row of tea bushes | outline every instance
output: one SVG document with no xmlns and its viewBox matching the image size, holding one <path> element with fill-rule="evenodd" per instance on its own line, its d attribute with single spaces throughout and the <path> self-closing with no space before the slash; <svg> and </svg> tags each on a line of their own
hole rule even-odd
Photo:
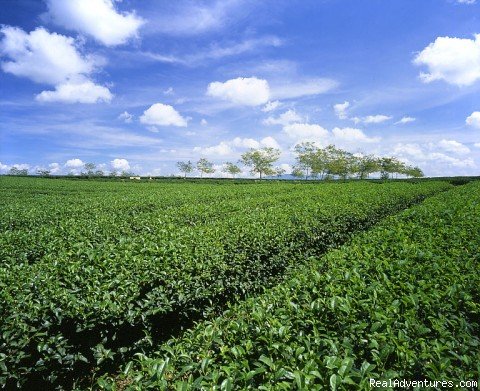
<svg viewBox="0 0 480 391">
<path fill-rule="evenodd" d="M 68 389 L 72 381 L 94 369 L 113 368 L 119 363 L 190 326 L 194 320 L 216 313 L 229 301 L 257 292 L 279 281 L 289 268 L 296 267 L 309 256 L 318 255 L 345 241 L 356 231 L 366 228 L 388 215 L 451 186 L 442 182 L 373 184 L 359 183 L 312 185 L 272 183 L 209 185 L 194 184 L 124 183 L 48 181 L 8 178 L 5 193 L 7 203 L 0 207 L 5 218 L 0 222 L 0 309 L 2 316 L 0 335 L 0 383 L 28 388 L 58 385 Z"/>
<path fill-rule="evenodd" d="M 370 379 L 387 381 L 393 379 L 451 381 L 454 386 L 462 387 L 459 381 L 477 381 L 460 389 L 478 389 L 480 363 L 480 182 L 475 182 L 428 199 L 424 203 L 386 220 L 372 230 L 359 235 L 349 244 L 310 263 L 288 281 L 259 296 L 233 306 L 215 320 L 202 322 L 179 338 L 159 346 L 155 354 L 141 355 L 123 367 L 123 372 L 114 378 L 106 376 L 99 378 L 95 386 L 104 389 L 147 390 L 153 389 L 274 390 L 371 390 Z"/>
</svg>

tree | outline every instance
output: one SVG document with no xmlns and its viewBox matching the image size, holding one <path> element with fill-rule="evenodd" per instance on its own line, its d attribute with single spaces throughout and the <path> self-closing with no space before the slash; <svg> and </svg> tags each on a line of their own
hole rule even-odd
<svg viewBox="0 0 480 391">
<path fill-rule="evenodd" d="M 84 170 L 85 168 L 86 172 L 81 172 L 81 175 L 84 176 L 88 176 L 90 177 L 95 175 L 95 171 L 96 165 L 97 164 L 89 162 L 91 163 L 85 163 L 84 166 Z"/>
<path fill-rule="evenodd" d="M 356 168 L 356 172 L 359 179 L 368 179 L 369 175 L 380 170 L 379 164 L 378 163 L 378 159 L 373 155 L 364 155 L 366 156 L 357 157 L 356 164 L 355 163 Z"/>
<path fill-rule="evenodd" d="M 243 154 L 242 154 L 241 158 L 241 162 L 246 166 L 251 167 L 251 174 L 259 174 L 260 180 L 265 175 L 274 175 L 275 171 L 272 165 L 279 159 L 281 152 L 279 149 L 268 147 L 260 149 L 251 149 Z"/>
<path fill-rule="evenodd" d="M 405 164 L 401 162 L 397 159 L 393 157 L 381 157 L 383 158 L 379 158 L 378 162 L 380 170 L 381 175 L 381 179 L 389 179 L 392 173 L 401 173 L 403 169 L 404 165 Z"/>
<path fill-rule="evenodd" d="M 292 175 L 297 178 L 303 178 L 305 176 L 305 172 L 303 171 L 301 167 L 297 166 L 294 166 L 292 170 Z"/>
<path fill-rule="evenodd" d="M 281 167 L 276 167 L 274 168 L 275 174 L 276 176 L 280 178 L 280 177 L 286 173 L 286 169 L 285 169 Z"/>
<path fill-rule="evenodd" d="M 234 178 L 236 177 L 234 176 L 242 172 L 241 171 L 240 167 L 231 162 L 226 162 L 224 165 L 223 169 L 222 167 L 222 172 L 231 174 L 233 177 Z"/>
<path fill-rule="evenodd" d="M 187 173 L 191 173 L 193 170 L 193 165 L 191 161 L 186 161 L 188 162 L 177 162 L 177 166 L 180 171 L 184 173 L 184 176 L 186 179 Z"/>
<path fill-rule="evenodd" d="M 116 177 L 118 174 L 116 170 L 112 170 L 108 175 L 111 177 Z"/>
<path fill-rule="evenodd" d="M 28 169 L 21 169 L 15 166 L 13 167 L 11 167 L 9 171 L 9 175 L 13 175 L 24 176 L 28 175 Z"/>
<path fill-rule="evenodd" d="M 419 167 L 415 167 L 407 166 L 405 173 L 407 176 L 415 178 L 419 178 L 424 177 L 424 173 L 423 172 Z"/>
<path fill-rule="evenodd" d="M 201 173 L 201 177 L 203 177 L 203 174 L 210 174 L 215 172 L 215 170 L 213 167 L 213 163 L 209 162 L 207 159 L 203 158 L 201 158 L 197 163 L 197 168 L 200 172 Z"/>
<path fill-rule="evenodd" d="M 37 175 L 45 177 L 50 176 L 51 171 L 50 170 L 40 169 L 36 171 Z"/>
<path fill-rule="evenodd" d="M 354 168 L 355 158 L 351 153 L 335 147 L 334 145 L 330 145 L 325 148 L 326 160 L 326 172 L 331 175 L 336 175 L 343 179 L 345 179 L 354 172 Z"/>
<path fill-rule="evenodd" d="M 305 172 L 305 179 L 308 179 L 309 174 L 314 170 L 315 164 L 318 157 L 317 155 L 318 149 L 313 142 L 302 142 L 302 143 L 295 145 L 294 149 L 296 154 L 297 166 L 302 172 Z"/>
<path fill-rule="evenodd" d="M 124 170 L 120 173 L 120 177 L 125 177 L 123 178 L 135 176 L 135 173 L 133 172 Z"/>
</svg>

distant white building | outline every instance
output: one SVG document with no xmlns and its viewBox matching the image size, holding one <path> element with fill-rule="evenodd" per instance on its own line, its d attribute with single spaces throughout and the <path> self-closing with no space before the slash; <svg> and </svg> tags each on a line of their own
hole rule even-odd
<svg viewBox="0 0 480 391">
<path fill-rule="evenodd" d="M 139 176 L 132 176 L 128 178 L 131 180 L 139 180 L 142 178 Z"/>
</svg>

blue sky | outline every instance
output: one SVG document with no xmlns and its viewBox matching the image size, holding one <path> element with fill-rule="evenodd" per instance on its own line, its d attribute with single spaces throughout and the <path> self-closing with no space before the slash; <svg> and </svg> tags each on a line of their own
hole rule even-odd
<svg viewBox="0 0 480 391">
<path fill-rule="evenodd" d="M 282 149 L 281 165 L 288 170 L 294 162 L 292 147 L 300 141 L 313 141 L 322 146 L 332 143 L 353 152 L 397 156 L 408 163 L 419 165 L 427 175 L 478 175 L 480 167 L 480 1 L 471 0 L 328 0 L 276 1 L 230 0 L 217 1 L 107 0 L 7 0 L 0 3 L 0 172 L 6 172 L 13 166 L 31 169 L 47 168 L 58 174 L 80 171 L 84 162 L 94 162 L 105 171 L 127 169 L 140 174 L 163 175 L 177 174 L 176 161 L 206 157 L 219 167 L 225 161 L 235 161 L 250 147 L 274 146 Z"/>
</svg>

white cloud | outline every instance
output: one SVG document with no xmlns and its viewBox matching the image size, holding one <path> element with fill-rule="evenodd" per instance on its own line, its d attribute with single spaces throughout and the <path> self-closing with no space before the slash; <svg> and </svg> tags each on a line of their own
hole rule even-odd
<svg viewBox="0 0 480 391">
<path fill-rule="evenodd" d="M 284 173 L 286 174 L 290 174 L 292 171 L 292 167 L 291 165 L 286 163 L 281 163 L 279 167 L 286 172 Z"/>
<path fill-rule="evenodd" d="M 240 15 L 248 11 L 248 3 L 241 0 L 218 0 L 209 2 L 193 2 L 189 1 L 185 2 L 180 1 L 172 2 L 168 8 L 156 6 L 158 13 L 153 13 L 150 19 L 155 19 L 147 27 L 155 32 L 164 33 L 174 35 L 198 35 L 210 31 L 219 29 L 225 26 L 232 16 Z"/>
<path fill-rule="evenodd" d="M 122 120 L 126 123 L 130 123 L 134 120 L 133 119 L 134 116 L 126 111 L 125 111 L 119 115 L 118 118 L 118 119 Z"/>
<path fill-rule="evenodd" d="M 257 141 L 251 138 L 245 138 L 235 137 L 230 144 L 234 146 L 234 147 L 249 148 L 253 148 L 255 149 L 260 148 L 260 143 Z"/>
<path fill-rule="evenodd" d="M 49 165 L 49 169 L 51 173 L 51 174 L 55 174 L 60 172 L 61 171 L 61 167 L 59 163 L 50 163 Z"/>
<path fill-rule="evenodd" d="M 453 140 L 449 140 L 443 139 L 438 143 L 438 147 L 448 152 L 451 152 L 459 154 L 465 154 L 470 152 L 470 149 L 461 143 L 457 141 Z"/>
<path fill-rule="evenodd" d="M 49 9 L 49 15 L 55 23 L 67 29 L 90 35 L 100 42 L 107 46 L 113 46 L 126 43 L 129 39 L 137 36 L 138 30 L 144 22 L 140 17 L 136 16 L 134 12 L 126 13 L 119 13 L 115 8 L 114 1 L 110 0 L 47 0 L 47 4 Z"/>
<path fill-rule="evenodd" d="M 296 123 L 294 124 L 290 124 L 283 127 L 283 131 L 291 138 L 297 141 L 316 141 L 320 143 L 326 140 L 329 136 L 329 132 L 324 128 L 317 124 Z"/>
<path fill-rule="evenodd" d="M 480 35 L 476 34 L 474 39 L 466 39 L 446 37 L 439 37 L 420 52 L 414 59 L 414 64 L 419 65 L 423 65 L 427 67 L 429 73 L 421 73 L 420 77 L 423 82 L 428 83 L 437 80 L 443 80 L 448 83 L 460 86 L 466 86 L 471 85 L 480 78 Z"/>
<path fill-rule="evenodd" d="M 480 143 L 474 143 L 474 145 L 476 148 L 480 148 Z"/>
<path fill-rule="evenodd" d="M 218 155 L 223 156 L 228 155 L 233 153 L 233 151 L 230 145 L 229 145 L 225 142 L 221 142 L 221 143 L 215 146 L 207 147 L 203 148 L 199 147 L 196 147 L 192 150 L 195 152 L 199 152 L 204 155 Z"/>
<path fill-rule="evenodd" d="M 124 171 L 128 171 L 130 169 L 130 165 L 128 161 L 129 160 L 116 158 L 110 162 L 113 169 L 118 170 Z"/>
<path fill-rule="evenodd" d="M 1 163 L 0 161 L 0 171 L 2 171 L 3 172 L 8 170 L 9 168 L 9 166 Z"/>
<path fill-rule="evenodd" d="M 264 120 L 263 119 L 263 124 L 268 125 L 287 125 L 291 123 L 298 122 L 302 121 L 302 117 L 296 113 L 296 111 L 292 109 L 289 109 L 289 110 L 281 114 L 276 118 L 275 118 L 271 116 Z"/>
<path fill-rule="evenodd" d="M 462 4 L 466 4 L 468 5 L 477 3 L 476 2 L 476 0 L 455 0 L 458 2 L 456 3 Z"/>
<path fill-rule="evenodd" d="M 480 130 L 480 112 L 478 111 L 474 111 L 466 120 L 466 124 L 475 128 L 479 128 Z"/>
<path fill-rule="evenodd" d="M 267 102 L 267 103 L 262 110 L 264 112 L 270 112 L 276 110 L 281 104 L 281 102 L 277 100 L 275 101 L 271 101 Z"/>
<path fill-rule="evenodd" d="M 74 39 L 55 33 L 50 33 L 41 26 L 28 34 L 20 28 L 8 26 L 3 26 L 0 30 L 4 37 L 0 43 L 0 53 L 4 56 L 8 57 L 12 60 L 1 63 L 2 69 L 6 72 L 22 77 L 26 77 L 37 83 L 46 83 L 52 85 L 60 84 L 70 79 L 90 74 L 95 70 L 98 59 L 80 54 Z"/>
<path fill-rule="evenodd" d="M 171 87 L 170 87 L 162 92 L 164 93 L 162 94 L 167 95 L 173 95 L 174 93 L 174 89 Z"/>
<path fill-rule="evenodd" d="M 337 127 L 332 130 L 332 134 L 334 138 L 341 141 L 352 142 L 374 143 L 380 141 L 380 137 L 368 137 L 362 130 L 354 128 L 339 128 Z"/>
<path fill-rule="evenodd" d="M 273 137 L 269 136 L 266 137 L 260 140 L 260 143 L 262 147 L 268 147 L 272 148 L 281 149 L 279 144 L 278 143 Z"/>
<path fill-rule="evenodd" d="M 408 123 L 413 122 L 417 119 L 412 117 L 407 116 L 403 116 L 399 121 L 395 122 L 395 124 L 404 124 Z"/>
<path fill-rule="evenodd" d="M 202 118 L 200 122 L 200 123 L 202 126 L 206 126 L 208 123 L 206 119 Z"/>
<path fill-rule="evenodd" d="M 36 95 L 36 100 L 43 102 L 53 102 L 76 103 L 83 103 L 90 104 L 100 102 L 110 102 L 113 97 L 113 95 L 108 88 L 96 84 L 89 80 L 75 83 L 73 82 L 67 82 L 56 86 L 54 91 L 42 91 L 40 94 Z"/>
<path fill-rule="evenodd" d="M 392 118 L 391 116 L 383 115 L 371 115 L 364 117 L 362 120 L 365 124 L 380 123 L 384 122 L 391 119 Z"/>
<path fill-rule="evenodd" d="M 202 64 L 207 60 L 213 59 L 213 60 L 231 56 L 235 56 L 244 53 L 257 51 L 262 48 L 271 46 L 276 47 L 281 46 L 282 42 L 280 39 L 274 36 L 268 36 L 264 37 L 245 40 L 237 43 L 233 43 L 228 46 L 219 46 L 215 44 L 212 45 L 208 48 L 202 49 L 195 53 L 190 53 L 185 55 L 167 54 L 148 51 L 139 52 L 141 55 L 151 60 L 170 64 L 175 63 L 189 66 Z"/>
<path fill-rule="evenodd" d="M 68 160 L 65 164 L 65 167 L 72 168 L 78 168 L 83 167 L 85 163 L 81 160 L 77 158 L 73 159 Z"/>
<path fill-rule="evenodd" d="M 240 78 L 232 79 L 225 82 L 213 82 L 209 84 L 207 91 L 207 95 L 231 102 L 239 105 L 252 106 L 256 106 L 264 104 L 269 101 L 270 93 L 268 82 L 265 80 L 254 77 L 248 78 Z"/>
<path fill-rule="evenodd" d="M 239 152 L 239 150 L 250 149 L 250 148 L 257 149 L 267 147 L 277 148 L 280 149 L 278 142 L 271 136 L 267 136 L 259 141 L 251 138 L 245 138 L 237 137 L 231 140 L 227 141 L 222 141 L 218 144 L 213 146 L 207 147 L 195 147 L 193 151 L 204 155 L 211 156 L 219 155 L 221 156 L 232 155 Z"/>
<path fill-rule="evenodd" d="M 349 108 L 350 104 L 348 101 L 343 102 L 345 103 L 340 103 L 333 105 L 336 116 L 340 119 L 347 119 L 348 117 L 346 111 Z"/>
<path fill-rule="evenodd" d="M 440 167 L 442 171 L 440 172 L 444 174 L 446 168 L 450 167 L 465 168 L 472 168 L 476 167 L 474 160 L 472 158 L 462 159 L 446 155 L 446 154 L 437 150 L 441 148 L 439 144 L 431 143 L 427 145 L 411 144 L 404 144 L 400 143 L 394 146 L 393 151 L 394 155 L 398 156 L 401 158 L 407 157 L 407 160 L 412 160 L 421 166 Z M 449 148 L 452 148 L 452 143 L 446 140 Z M 454 142 L 453 145 L 457 145 Z"/>
<path fill-rule="evenodd" d="M 171 126 L 186 127 L 187 125 L 187 120 L 180 115 L 172 106 L 159 103 L 154 103 L 149 109 L 145 110 L 143 114 L 140 118 L 140 122 L 147 125 Z"/>
<path fill-rule="evenodd" d="M 308 79 L 296 82 L 284 82 L 280 85 L 272 86 L 272 97 L 276 99 L 289 99 L 315 95 L 326 93 L 334 88 L 339 84 L 335 81 L 330 79 L 318 78 L 311 79 Z"/>
</svg>

